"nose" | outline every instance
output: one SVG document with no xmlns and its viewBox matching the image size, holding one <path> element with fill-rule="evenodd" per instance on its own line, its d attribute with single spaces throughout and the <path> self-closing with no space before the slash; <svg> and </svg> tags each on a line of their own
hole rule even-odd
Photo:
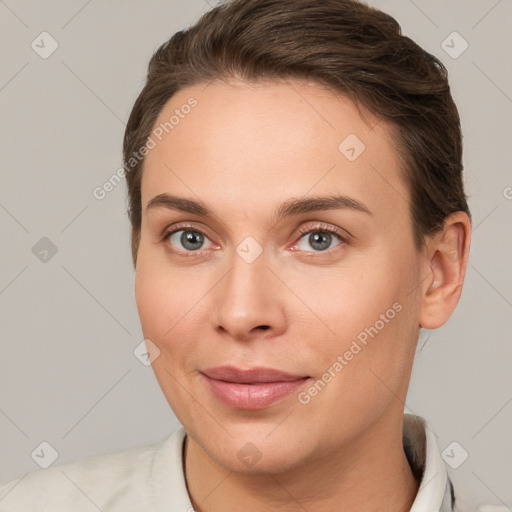
<svg viewBox="0 0 512 512">
<path fill-rule="evenodd" d="M 249 262 L 237 254 L 234 254 L 232 267 L 214 289 L 212 322 L 215 330 L 223 335 L 239 341 L 247 341 L 257 338 L 267 338 L 283 333 L 286 327 L 286 314 L 284 286 L 269 267 L 268 262 L 263 252 L 255 261 Z"/>
</svg>

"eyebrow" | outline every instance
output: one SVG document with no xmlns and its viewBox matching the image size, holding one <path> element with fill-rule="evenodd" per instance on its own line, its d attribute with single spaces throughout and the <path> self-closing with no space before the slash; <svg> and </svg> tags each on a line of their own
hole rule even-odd
<svg viewBox="0 0 512 512">
<path fill-rule="evenodd" d="M 362 203 L 352 198 L 342 195 L 336 196 L 320 196 L 296 199 L 292 198 L 281 204 L 274 214 L 272 222 L 277 223 L 286 217 L 311 213 L 324 210 L 346 209 L 361 212 L 369 215 L 373 215 L 370 209 Z M 179 211 L 206 217 L 216 215 L 208 208 L 204 202 L 171 195 L 166 193 L 162 193 L 154 197 L 147 203 L 146 210 L 153 208 L 162 208 Z"/>
</svg>

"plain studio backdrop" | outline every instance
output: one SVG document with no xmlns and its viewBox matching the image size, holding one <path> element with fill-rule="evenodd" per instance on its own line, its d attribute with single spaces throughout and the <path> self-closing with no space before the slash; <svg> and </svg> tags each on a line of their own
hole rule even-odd
<svg viewBox="0 0 512 512">
<path fill-rule="evenodd" d="M 163 439 L 179 425 L 149 368 L 134 355 L 143 338 L 135 306 L 124 179 L 101 197 L 96 193 L 121 167 L 122 136 L 130 110 L 143 84 L 150 55 L 176 31 L 190 25 L 215 4 L 202 0 L 100 1 L 96 0 L 50 1 L 7 0 L 0 3 L 1 65 L 0 71 L 1 145 L 0 226 L 2 230 L 0 280 L 0 484 L 40 468 L 35 453 L 45 445 L 58 465 L 89 456 L 114 452 Z M 449 322 L 440 329 L 421 333 L 405 410 L 424 416 L 435 432 L 462 510 L 476 510 L 483 504 L 512 505 L 512 271 L 512 176 L 510 171 L 512 131 L 512 3 L 508 0 L 371 0 L 371 4 L 395 16 L 404 32 L 447 65 L 454 98 L 460 111 L 464 136 L 465 183 L 474 220 L 471 256 L 461 302 Z"/>
</svg>

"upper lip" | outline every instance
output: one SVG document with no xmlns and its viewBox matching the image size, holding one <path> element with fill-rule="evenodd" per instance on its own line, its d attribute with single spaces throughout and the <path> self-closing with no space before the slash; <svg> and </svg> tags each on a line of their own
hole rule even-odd
<svg viewBox="0 0 512 512">
<path fill-rule="evenodd" d="M 263 367 L 254 367 L 246 369 L 242 369 L 228 365 L 209 368 L 199 371 L 203 374 L 212 379 L 236 383 L 258 383 L 292 381 L 308 378 L 308 376 L 302 375 L 296 375 L 276 369 Z"/>
</svg>

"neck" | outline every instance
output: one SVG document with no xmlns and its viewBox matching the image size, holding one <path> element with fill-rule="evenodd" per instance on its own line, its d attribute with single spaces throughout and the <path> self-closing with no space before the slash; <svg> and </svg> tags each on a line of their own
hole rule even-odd
<svg viewBox="0 0 512 512">
<path fill-rule="evenodd" d="M 402 415 L 395 415 L 396 421 L 380 421 L 357 438 L 327 453 L 320 454 L 285 472 L 258 474 L 235 473 L 217 464 L 200 446 L 187 436 L 185 447 L 185 471 L 188 489 L 194 509 L 198 512 L 234 512 L 242 509 L 248 512 L 274 511 L 278 507 L 281 512 L 304 510 L 311 512 L 330 510 L 340 510 L 340 503 L 344 512 L 395 511 L 409 511 L 418 491 L 419 483 L 415 480 L 403 450 L 402 437 Z"/>
</svg>

